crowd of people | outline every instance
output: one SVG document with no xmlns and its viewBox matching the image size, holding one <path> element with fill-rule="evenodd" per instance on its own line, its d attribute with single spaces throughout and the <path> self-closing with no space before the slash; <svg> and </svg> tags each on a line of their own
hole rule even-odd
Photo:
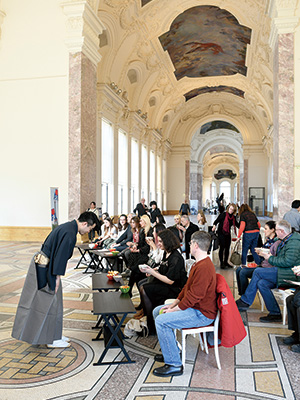
<svg viewBox="0 0 300 400">
<path fill-rule="evenodd" d="M 89 238 L 103 248 L 117 248 L 124 267 L 123 277 L 128 279 L 131 297 L 134 286 L 138 291 L 141 303 L 136 306 L 137 312 L 135 319 L 146 317 L 149 335 L 158 335 L 162 353 L 155 358 L 165 362 L 165 366 L 154 369 L 153 374 L 160 376 L 182 375 L 183 370 L 173 328 L 198 327 L 211 324 L 216 316 L 217 308 L 216 270 L 209 256 L 213 236 L 217 237 L 219 249 L 219 265 L 221 269 L 232 268 L 230 260 L 230 250 L 233 234 L 236 243 L 242 242 L 241 262 L 236 269 L 237 286 L 240 297 L 236 302 L 236 308 L 241 311 L 247 310 L 252 305 L 258 289 L 270 314 L 260 318 L 260 322 L 278 322 L 282 320 L 280 309 L 271 289 L 281 286 L 290 286 L 292 281 L 297 281 L 300 269 L 292 268 L 300 264 L 300 249 L 299 220 L 300 200 L 293 201 L 291 211 L 286 214 L 284 219 L 277 222 L 268 220 L 264 226 L 264 244 L 261 240 L 261 226 L 259 220 L 248 204 L 243 204 L 239 207 L 232 202 L 222 209 L 210 228 L 202 209 L 198 212 L 196 225 L 191 221 L 187 202 L 183 203 L 179 214 L 174 216 L 174 224 L 166 228 L 164 218 L 155 201 L 151 201 L 149 210 L 145 203 L 145 199 L 141 199 L 132 213 L 120 215 L 116 224 L 106 212 L 99 218 L 95 203 L 91 202 L 89 210 L 80 215 L 78 219 L 61 225 L 48 236 L 41 249 L 32 259 L 16 315 L 12 336 L 32 344 L 46 344 L 50 347 L 69 347 L 69 341 L 62 334 L 62 290 L 60 278 L 65 272 L 68 259 L 72 256 L 77 234 L 89 233 Z M 287 300 L 289 327 L 294 333 L 284 340 L 285 344 L 292 345 L 292 351 L 300 352 L 300 286 Z M 191 258 L 195 261 L 191 269 L 187 271 L 185 261 Z M 249 249 L 255 264 L 248 267 Z M 173 299 L 171 304 L 165 305 L 166 300 Z"/>
</svg>

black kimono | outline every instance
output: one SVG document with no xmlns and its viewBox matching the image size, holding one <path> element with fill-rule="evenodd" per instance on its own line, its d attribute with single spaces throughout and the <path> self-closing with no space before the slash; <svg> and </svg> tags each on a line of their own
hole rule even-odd
<svg viewBox="0 0 300 400">
<path fill-rule="evenodd" d="M 62 285 L 60 283 L 57 293 L 55 293 L 56 276 L 65 274 L 66 267 L 68 259 L 72 256 L 74 247 L 76 243 L 78 228 L 76 220 L 60 225 L 48 235 L 41 249 L 41 253 L 49 258 L 48 270 L 46 286 L 38 290 L 38 286 L 36 269 L 36 265 L 33 257 L 31 261 L 18 306 L 13 328 L 12 335 L 15 339 L 21 340 L 31 344 L 51 344 L 56 340 L 60 340 L 62 336 L 63 306 L 62 297 Z"/>
</svg>

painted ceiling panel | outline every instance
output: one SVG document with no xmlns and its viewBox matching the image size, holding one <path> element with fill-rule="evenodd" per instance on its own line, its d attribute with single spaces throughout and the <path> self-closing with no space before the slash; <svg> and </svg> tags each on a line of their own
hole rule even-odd
<svg viewBox="0 0 300 400">
<path fill-rule="evenodd" d="M 231 124 L 225 121 L 221 121 L 215 120 L 202 125 L 202 126 L 200 130 L 200 134 L 204 134 L 207 132 L 218 129 L 225 129 L 232 130 L 236 132 L 239 132 L 237 128 Z"/>
<path fill-rule="evenodd" d="M 234 87 L 225 86 L 219 85 L 221 86 L 213 87 L 208 87 L 208 86 L 195 89 L 192 90 L 185 94 L 184 95 L 187 101 L 197 96 L 205 93 L 216 92 L 225 92 L 233 94 L 238 96 L 244 98 L 244 94 L 245 92 L 241 90 Z"/>
<path fill-rule="evenodd" d="M 189 9 L 178 16 L 172 23 L 169 31 L 159 37 L 159 39 L 163 47 L 169 54 L 175 68 L 175 75 L 178 80 L 185 76 L 190 77 L 202 77 L 211 76 L 232 75 L 238 73 L 246 76 L 247 70 L 245 63 L 247 46 L 250 42 L 251 34 L 251 30 L 247 27 L 240 25 L 235 17 L 227 11 L 214 6 L 198 6 Z"/>
</svg>

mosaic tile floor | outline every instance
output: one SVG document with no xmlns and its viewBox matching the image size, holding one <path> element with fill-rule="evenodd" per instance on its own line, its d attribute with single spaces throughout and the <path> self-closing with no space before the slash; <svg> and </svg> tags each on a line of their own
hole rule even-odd
<svg viewBox="0 0 300 400">
<path fill-rule="evenodd" d="M 97 333 L 91 329 L 95 324 L 96 318 L 91 312 L 92 306 L 91 278 L 89 274 L 83 274 L 83 269 L 74 269 L 80 256 L 76 250 L 68 265 L 67 273 L 63 280 L 64 294 L 64 334 L 71 338 L 71 347 L 66 349 L 48 349 L 44 346 L 33 346 L 14 340 L 10 336 L 15 313 L 28 265 L 33 253 L 40 248 L 40 244 L 26 243 L 0 242 L 0 400 L 14 400 L 19 398 L 67 400 L 71 399 L 82 400 L 103 399 L 166 400 L 177 399 L 196 400 L 300 399 L 299 355 L 292 353 L 282 342 L 282 337 L 289 334 L 287 327 L 280 324 L 260 324 L 258 318 L 262 315 L 258 299 L 247 313 L 241 313 L 249 335 L 235 348 L 220 348 L 221 370 L 217 370 L 213 350 L 208 355 L 198 350 L 198 340 L 192 337 L 188 337 L 187 360 L 185 372 L 182 376 L 171 378 L 157 378 L 150 372 L 159 364 L 154 362 L 153 356 L 159 351 L 159 345 L 155 337 L 143 338 L 134 338 L 126 341 L 126 348 L 132 358 L 137 363 L 117 366 L 93 366 L 103 348 L 103 341 L 92 342 Z M 235 293 L 234 270 L 221 270 L 231 288 Z M 107 360 L 120 359 L 124 356 L 116 349 L 111 349 L 107 356 Z M 213 259 L 217 266 L 217 254 Z"/>
</svg>

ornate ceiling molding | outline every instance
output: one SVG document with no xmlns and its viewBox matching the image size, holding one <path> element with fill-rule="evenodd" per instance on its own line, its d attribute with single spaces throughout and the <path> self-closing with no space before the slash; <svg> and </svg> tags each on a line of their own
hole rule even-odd
<svg viewBox="0 0 300 400">
<path fill-rule="evenodd" d="M 91 6 L 95 7 L 97 2 L 90 0 L 67 0 L 60 3 L 67 18 L 66 25 L 66 36 L 65 43 L 70 53 L 73 54 L 79 52 L 83 52 L 96 66 L 101 59 L 101 56 L 99 52 L 99 36 L 105 28 Z"/>
</svg>

